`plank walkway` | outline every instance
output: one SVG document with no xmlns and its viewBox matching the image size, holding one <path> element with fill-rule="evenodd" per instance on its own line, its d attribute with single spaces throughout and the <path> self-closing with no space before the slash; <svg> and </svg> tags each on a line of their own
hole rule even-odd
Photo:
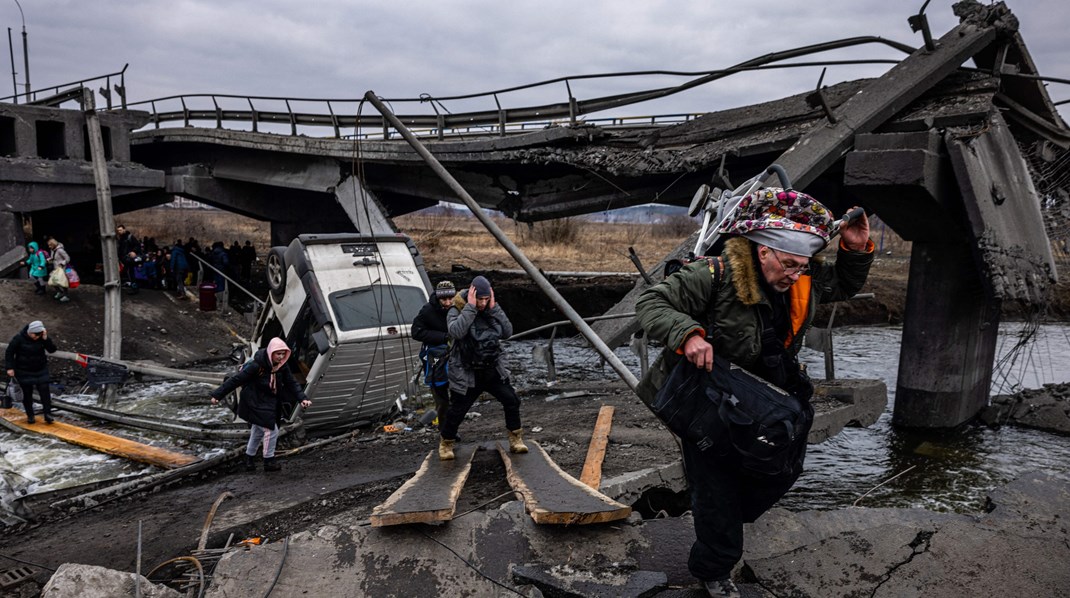
<svg viewBox="0 0 1070 598">
<path fill-rule="evenodd" d="M 452 520 L 457 500 L 470 471 L 477 446 L 472 444 L 455 447 L 455 459 L 451 461 L 439 461 L 437 448 L 432 450 L 425 459 L 418 471 L 383 503 L 375 507 L 370 517 L 371 527 L 378 527 L 414 523 L 428 523 Z"/>
<path fill-rule="evenodd" d="M 537 524 L 554 524 L 577 525 L 608 522 L 626 518 L 631 514 L 631 508 L 613 500 L 586 485 L 562 470 L 545 452 L 537 442 L 528 440 L 529 452 L 525 454 L 511 454 L 507 446 L 498 442 L 498 450 L 505 464 L 510 486 L 523 497 L 526 509 Z"/>
<path fill-rule="evenodd" d="M 45 424 L 43 415 L 37 414 L 35 424 L 27 423 L 25 413 L 21 410 L 12 408 L 0 410 L 0 416 L 12 427 L 26 431 L 53 437 L 66 442 L 135 461 L 169 469 L 177 468 L 199 461 L 199 457 L 162 448 L 88 429 L 56 419 L 53 424 Z"/>
</svg>

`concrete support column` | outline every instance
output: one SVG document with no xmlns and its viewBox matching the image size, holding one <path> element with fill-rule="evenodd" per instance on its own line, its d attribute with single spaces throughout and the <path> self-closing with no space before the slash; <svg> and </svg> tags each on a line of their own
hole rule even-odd
<svg viewBox="0 0 1070 598">
<path fill-rule="evenodd" d="M 348 176 L 335 189 L 335 196 L 338 203 L 346 213 L 359 232 L 365 234 L 385 235 L 396 233 L 396 228 L 386 214 L 386 210 L 376 196 L 361 185 L 356 176 Z"/>
<path fill-rule="evenodd" d="M 1000 308 L 998 301 L 987 299 L 969 245 L 956 243 L 915 242 L 912 251 L 893 422 L 896 427 L 953 428 L 969 420 L 987 403 L 997 338 Z"/>
</svg>

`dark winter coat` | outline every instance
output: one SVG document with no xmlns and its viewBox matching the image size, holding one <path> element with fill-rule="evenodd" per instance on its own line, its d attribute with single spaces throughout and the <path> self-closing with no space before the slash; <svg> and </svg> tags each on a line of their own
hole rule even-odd
<svg viewBox="0 0 1070 598">
<path fill-rule="evenodd" d="M 465 337 L 473 333 L 474 329 L 494 330 L 500 340 L 507 340 L 513 333 L 513 327 L 505 312 L 498 304 L 481 312 L 474 304 L 466 303 L 459 292 L 454 299 L 454 305 L 447 313 L 448 331 L 455 344 L 463 342 Z M 475 370 L 465 362 L 464 350 L 453 350 L 450 355 L 448 376 L 451 392 L 466 394 L 470 386 L 475 386 Z M 496 362 L 495 369 L 502 380 L 509 381 L 510 373 L 499 358 Z"/>
<path fill-rule="evenodd" d="M 121 235 L 117 236 L 117 254 L 120 260 L 128 258 L 131 252 L 140 255 L 142 252 L 142 245 L 134 235 L 129 230 Z"/>
<path fill-rule="evenodd" d="M 226 282 L 222 273 L 226 273 L 230 271 L 230 259 L 226 249 L 220 244 L 214 246 L 208 257 L 209 262 L 216 270 L 212 272 L 217 291 L 222 291 L 225 287 Z"/>
<path fill-rule="evenodd" d="M 412 324 L 411 331 L 412 338 L 426 345 L 430 346 L 445 345 L 449 339 L 447 323 L 447 315 L 448 309 L 443 309 L 436 298 L 432 294 L 432 299 L 422 307 Z"/>
<path fill-rule="evenodd" d="M 249 423 L 272 429 L 281 418 L 283 404 L 296 404 L 308 399 L 286 364 L 275 372 L 276 390 L 272 391 L 270 384 L 271 374 L 270 357 L 266 349 L 260 349 L 254 355 L 252 359 L 244 365 L 239 373 L 227 379 L 217 388 L 210 393 L 211 397 L 220 400 L 240 386 L 242 390 L 239 395 L 238 416 Z"/>
<path fill-rule="evenodd" d="M 185 249 L 181 246 L 175 245 L 171 250 L 171 255 L 170 268 L 172 272 L 187 272 L 189 268 L 188 260 Z"/>
<path fill-rule="evenodd" d="M 54 353 L 58 349 L 50 338 L 40 339 L 31 339 L 28 334 L 26 325 L 10 341 L 5 354 L 5 370 L 15 370 L 15 376 L 21 384 L 33 384 L 48 383 L 50 378 L 47 366 L 47 353 Z"/>
<path fill-rule="evenodd" d="M 727 241 L 723 255 L 723 272 L 718 283 L 713 281 L 711 265 L 705 260 L 697 260 L 642 293 L 636 303 L 637 318 L 650 339 L 664 343 L 665 349 L 644 377 L 637 389 L 640 398 L 649 404 L 672 370 L 681 358 L 684 342 L 696 330 L 710 339 L 715 354 L 759 375 L 756 367 L 761 353 L 761 324 L 759 320 L 759 307 L 772 305 L 760 282 L 761 271 L 753 256 L 751 242 L 740 237 Z M 874 257 L 871 242 L 867 252 L 849 251 L 840 246 L 835 265 L 812 260 L 809 274 L 802 277 L 788 291 L 791 324 L 786 343 L 786 352 L 794 357 L 801 348 L 805 333 L 811 324 L 819 303 L 850 299 L 863 286 Z"/>
</svg>

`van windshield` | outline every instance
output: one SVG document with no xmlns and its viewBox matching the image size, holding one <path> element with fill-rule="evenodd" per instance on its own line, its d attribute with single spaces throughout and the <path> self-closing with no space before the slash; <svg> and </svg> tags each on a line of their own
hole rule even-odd
<svg viewBox="0 0 1070 598">
<path fill-rule="evenodd" d="M 372 286 L 339 291 L 329 294 L 329 300 L 337 320 L 336 325 L 339 330 L 344 331 L 395 325 L 410 324 L 426 301 L 426 295 L 417 287 L 374 284 Z"/>
</svg>

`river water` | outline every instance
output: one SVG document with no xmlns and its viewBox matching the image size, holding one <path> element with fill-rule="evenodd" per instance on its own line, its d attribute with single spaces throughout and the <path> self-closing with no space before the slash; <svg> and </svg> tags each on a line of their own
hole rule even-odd
<svg viewBox="0 0 1070 598">
<path fill-rule="evenodd" d="M 889 407 L 874 426 L 863 429 L 849 429 L 826 442 L 809 448 L 806 472 L 780 505 L 794 509 L 847 507 L 872 490 L 859 504 L 866 506 L 921 507 L 939 511 L 976 512 L 984 507 L 986 493 L 1027 471 L 1042 470 L 1070 479 L 1070 438 L 1028 429 L 968 427 L 955 433 L 902 433 L 890 427 L 901 331 L 895 327 L 836 328 L 834 339 L 837 372 L 840 377 L 881 379 L 888 385 Z M 155 469 L 34 435 L 16 435 L 0 428 L 0 453 L 25 490 L 32 493 L 154 471 Z M 1070 382 L 1070 325 L 1042 325 L 1018 360 L 1000 366 L 993 378 L 993 394 L 1006 394 L 1022 388 L 1038 388 L 1047 383 Z M 160 382 L 125 386 L 117 410 L 206 423 L 229 421 L 230 411 L 207 404 L 208 385 L 186 382 Z M 617 380 L 616 373 L 578 338 L 557 339 L 553 344 L 558 380 Z M 525 384 L 545 385 L 546 367 L 531 357 L 537 346 L 546 346 L 547 340 L 525 340 L 506 344 L 505 358 L 521 389 Z M 997 361 L 1008 355 L 1026 328 L 1020 323 L 1002 326 Z M 125 428 L 119 433 L 152 444 L 176 447 L 174 439 L 150 432 L 139 432 Z M 181 441 L 177 447 L 207 458 L 223 450 L 222 446 Z M 823 356 L 805 348 L 801 356 L 815 378 L 823 377 Z M 639 371 L 639 359 L 626 347 L 615 352 L 634 373 Z M 95 396 L 64 392 L 61 399 L 94 405 Z M 912 470 L 874 490 L 878 485 L 913 466 Z"/>
<path fill-rule="evenodd" d="M 972 425 L 956 432 L 904 433 L 891 428 L 902 327 L 850 327 L 834 329 L 835 371 L 839 377 L 883 380 L 888 387 L 889 405 L 876 423 L 868 428 L 849 428 L 822 444 L 810 446 L 803 476 L 779 504 L 790 509 L 832 509 L 857 504 L 872 507 L 920 507 L 937 511 L 971 513 L 982 510 L 988 492 L 1029 471 L 1042 470 L 1070 480 L 1070 437 L 1034 430 L 1009 427 L 994 429 Z M 1023 335 L 1033 330 L 1022 323 L 1008 323 L 1001 327 L 991 394 L 1009 394 L 1024 388 L 1040 388 L 1045 384 L 1070 382 L 1070 326 L 1062 324 L 1040 326 L 1021 350 L 1014 351 Z M 599 359 L 574 338 L 553 343 L 559 379 L 599 376 L 616 379 L 610 367 L 598 367 Z M 814 379 L 824 378 L 824 356 L 804 348 L 800 356 Z M 626 348 L 615 352 L 634 371 L 639 371 L 638 359 Z M 513 347 L 517 361 L 531 347 Z M 908 472 L 875 490 L 884 481 L 910 468 Z M 532 373 L 546 372 L 537 366 Z"/>
</svg>

